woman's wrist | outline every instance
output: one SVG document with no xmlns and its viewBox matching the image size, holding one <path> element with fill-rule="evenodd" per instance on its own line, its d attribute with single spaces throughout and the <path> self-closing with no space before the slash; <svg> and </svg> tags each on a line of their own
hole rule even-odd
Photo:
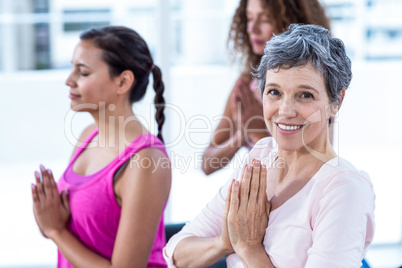
<svg viewBox="0 0 402 268">
<path fill-rule="evenodd" d="M 68 230 L 65 228 L 61 228 L 63 229 L 56 229 L 46 232 L 46 236 L 50 239 L 54 241 L 61 237 L 64 234 L 62 233 Z"/>
<path fill-rule="evenodd" d="M 260 139 L 271 136 L 269 132 L 267 131 L 262 131 L 260 132 L 250 133 L 247 138 L 247 142 L 254 144 L 256 144 Z"/>
<path fill-rule="evenodd" d="M 253 247 L 246 247 L 240 248 L 236 250 L 236 254 L 238 255 L 245 267 L 251 267 L 255 268 L 262 267 L 274 267 L 271 262 L 266 251 L 264 247 L 261 243 L 261 245 Z"/>
<path fill-rule="evenodd" d="M 221 235 L 215 238 L 215 247 L 219 253 L 220 252 L 223 256 L 226 256 L 234 252 L 233 248 L 225 242 Z"/>
<path fill-rule="evenodd" d="M 232 141 L 232 146 L 240 148 L 245 145 L 245 137 L 243 131 L 244 130 L 238 130 L 233 134 Z"/>
</svg>

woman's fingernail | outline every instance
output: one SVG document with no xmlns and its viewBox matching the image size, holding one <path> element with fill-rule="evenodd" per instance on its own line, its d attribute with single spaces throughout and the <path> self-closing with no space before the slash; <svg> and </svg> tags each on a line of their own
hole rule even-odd
<svg viewBox="0 0 402 268">
<path fill-rule="evenodd" d="M 266 171 L 266 166 L 264 165 L 262 165 L 262 170 L 265 171 Z"/>
<path fill-rule="evenodd" d="M 235 185 L 237 187 L 239 184 L 238 180 L 237 182 L 236 180 L 234 183 L 234 187 Z"/>
<path fill-rule="evenodd" d="M 49 168 L 47 171 L 49 175 L 52 175 L 52 172 Z"/>
<path fill-rule="evenodd" d="M 255 160 L 254 166 L 255 164 L 256 167 L 260 167 L 260 163 L 261 164 L 259 160 Z"/>
<path fill-rule="evenodd" d="M 31 188 L 34 189 L 35 189 L 36 186 L 32 183 L 31 184 Z"/>
<path fill-rule="evenodd" d="M 35 173 L 34 173 L 36 178 L 40 179 L 40 178 L 39 174 L 36 170 Z"/>
<path fill-rule="evenodd" d="M 41 163 L 40 168 L 40 170 L 43 171 L 45 171 L 45 169 L 43 165 Z"/>
<path fill-rule="evenodd" d="M 248 164 L 247 171 L 251 172 L 252 171 L 252 167 L 253 166 L 249 165 Z"/>
</svg>

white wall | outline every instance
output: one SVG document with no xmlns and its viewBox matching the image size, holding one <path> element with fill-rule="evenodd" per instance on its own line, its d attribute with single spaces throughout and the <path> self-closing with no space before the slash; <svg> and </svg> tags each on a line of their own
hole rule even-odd
<svg viewBox="0 0 402 268">
<path fill-rule="evenodd" d="M 377 195 L 375 217 L 376 215 L 376 226 L 375 243 L 400 242 L 402 237 L 402 172 L 401 168 L 402 158 L 402 141 L 401 137 L 402 129 L 400 114 L 402 95 L 402 89 L 399 82 L 402 62 L 366 62 L 352 64 L 354 72 L 350 91 L 346 94 L 344 103 L 340 111 L 339 120 L 339 155 L 346 158 L 359 168 L 368 172 L 374 184 L 374 189 Z"/>
</svg>

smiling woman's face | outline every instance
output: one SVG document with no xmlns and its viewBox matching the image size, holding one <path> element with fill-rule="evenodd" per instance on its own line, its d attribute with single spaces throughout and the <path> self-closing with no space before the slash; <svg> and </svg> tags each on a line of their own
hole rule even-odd
<svg viewBox="0 0 402 268">
<path fill-rule="evenodd" d="M 288 151 L 303 150 L 304 146 L 307 145 L 315 150 L 322 151 L 327 144 L 328 140 L 328 118 L 335 115 L 336 111 L 331 104 L 322 75 L 310 64 L 305 66 L 289 68 L 289 69 L 282 68 L 278 70 L 268 70 L 266 76 L 266 82 L 263 97 L 264 118 L 270 132 L 278 144 L 279 148 Z"/>
</svg>

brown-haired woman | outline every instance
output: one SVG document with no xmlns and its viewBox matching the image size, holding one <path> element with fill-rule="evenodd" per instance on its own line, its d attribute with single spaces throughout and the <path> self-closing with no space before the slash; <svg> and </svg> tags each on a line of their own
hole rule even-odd
<svg viewBox="0 0 402 268">
<path fill-rule="evenodd" d="M 58 247 L 58 267 L 167 267 L 162 255 L 162 249 L 166 242 L 164 232 L 163 213 L 169 194 L 171 183 L 171 171 L 170 162 L 164 147 L 161 131 L 164 120 L 164 87 L 161 77 L 161 71 L 154 63 L 145 41 L 134 31 L 128 28 L 112 26 L 98 29 L 92 29 L 82 34 L 72 58 L 73 69 L 66 82 L 70 89 L 71 108 L 75 111 L 91 113 L 95 123 L 83 131 L 69 165 L 56 185 L 52 172 L 41 165 L 40 172 L 35 172 L 36 184 L 32 185 L 33 208 L 36 221 L 43 235 L 52 240 Z M 138 120 L 132 109 L 132 104 L 143 98 L 147 88 L 150 74 L 152 74 L 155 92 L 156 118 L 159 133 L 157 137 L 151 134 Z"/>
<path fill-rule="evenodd" d="M 210 144 L 204 153 L 203 158 L 202 170 L 208 175 L 224 167 L 234 156 L 239 149 L 244 146 L 250 149 L 260 139 L 270 135 L 262 116 L 262 99 L 259 90 L 255 90 L 257 86 L 251 76 L 252 69 L 257 67 L 264 52 L 265 44 L 274 34 L 278 34 L 286 30 L 291 23 L 316 24 L 329 29 L 329 20 L 318 0 L 241 0 L 233 18 L 229 35 L 229 48 L 234 56 L 241 55 L 243 62 L 243 70 L 236 82 L 227 101 L 223 117 L 212 136 Z"/>
</svg>

